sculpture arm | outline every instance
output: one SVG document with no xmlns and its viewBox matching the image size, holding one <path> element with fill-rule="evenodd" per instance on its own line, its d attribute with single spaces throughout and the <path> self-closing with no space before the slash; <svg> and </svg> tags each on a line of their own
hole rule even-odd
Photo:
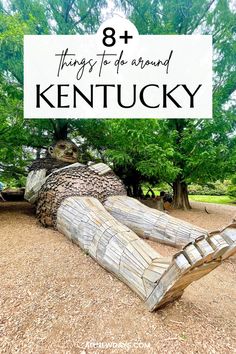
<svg viewBox="0 0 236 354">
<path fill-rule="evenodd" d="M 89 169 L 94 172 L 95 172 L 100 176 L 107 174 L 107 173 L 112 171 L 110 167 L 107 165 L 103 163 L 95 163 L 97 164 L 93 164 L 89 165 Z"/>
<path fill-rule="evenodd" d="M 33 204 L 34 203 L 37 201 L 39 192 L 42 186 L 46 180 L 46 169 L 39 169 L 41 170 L 36 170 L 30 171 L 30 172 L 27 177 L 25 192 L 24 198 L 28 201 Z"/>
<path fill-rule="evenodd" d="M 34 204 L 38 199 L 39 192 L 42 186 L 45 182 L 48 177 L 52 175 L 52 174 L 61 170 L 67 169 L 75 167 L 82 167 L 86 165 L 84 165 L 79 163 L 76 163 L 57 169 L 47 176 L 46 177 L 47 171 L 46 169 L 32 170 L 28 175 L 26 185 L 24 198 L 31 203 Z"/>
</svg>

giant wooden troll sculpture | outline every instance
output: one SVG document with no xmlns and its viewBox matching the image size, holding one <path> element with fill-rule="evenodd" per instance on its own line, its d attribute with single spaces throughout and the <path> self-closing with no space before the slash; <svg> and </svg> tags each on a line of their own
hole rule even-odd
<svg viewBox="0 0 236 354">
<path fill-rule="evenodd" d="M 106 164 L 99 163 L 88 166 L 77 162 L 77 146 L 69 141 L 60 141 L 49 149 L 50 157 L 37 160 L 31 166 L 27 181 L 25 199 L 37 205 L 37 217 L 43 225 L 54 227 L 78 245 L 103 267 L 114 274 L 131 288 L 144 300 L 151 311 L 180 297 L 187 286 L 216 268 L 222 261 L 236 252 L 236 224 L 232 224 L 221 230 L 210 234 L 205 230 L 167 215 L 162 212 L 149 208 L 135 199 L 126 196 L 126 190 L 121 181 Z M 140 238 L 148 238 L 154 241 L 174 246 L 183 246 L 182 250 L 178 252 L 171 258 L 164 258 Z"/>
</svg>

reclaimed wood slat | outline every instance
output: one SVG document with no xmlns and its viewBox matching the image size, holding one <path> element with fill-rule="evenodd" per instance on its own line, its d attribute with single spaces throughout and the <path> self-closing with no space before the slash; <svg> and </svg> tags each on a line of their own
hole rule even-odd
<svg viewBox="0 0 236 354">
<path fill-rule="evenodd" d="M 207 235 L 207 231 L 198 227 L 178 219 L 172 217 L 160 211 L 149 208 L 133 198 L 125 196 L 112 196 L 107 198 L 104 204 L 105 208 L 119 221 L 126 225 L 134 231 L 140 236 L 145 238 L 149 238 L 153 240 L 175 246 L 179 246 L 184 245 L 202 235 Z"/>
<path fill-rule="evenodd" d="M 83 249 L 104 268 L 113 273 L 141 297 L 151 311 L 181 296 L 186 286 L 208 273 L 218 265 L 225 251 L 235 252 L 235 228 L 223 230 L 222 234 L 216 233 L 206 236 L 199 236 L 188 244 L 171 259 L 162 257 L 144 241 L 140 239 L 134 232 L 123 225 L 109 213 L 97 199 L 89 197 L 69 197 L 61 203 L 57 213 L 57 229 L 79 245 Z M 182 239 L 187 239 L 193 230 L 184 224 L 183 233 L 180 225 L 171 219 L 169 223 L 162 222 L 162 227 L 165 223 L 166 239 L 176 238 L 173 227 L 176 227 L 176 234 L 181 235 Z M 117 198 L 122 209 L 123 198 Z M 137 209 L 141 211 L 142 207 L 138 205 Z M 127 200 L 125 205 L 127 210 Z M 194 230 L 197 235 L 198 230 Z M 149 226 L 153 229 L 153 225 Z"/>
</svg>

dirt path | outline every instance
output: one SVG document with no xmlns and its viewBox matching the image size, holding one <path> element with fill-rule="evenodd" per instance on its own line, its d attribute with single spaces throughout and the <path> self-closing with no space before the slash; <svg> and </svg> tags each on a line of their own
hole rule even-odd
<svg viewBox="0 0 236 354">
<path fill-rule="evenodd" d="M 36 221 L 32 207 L 25 203 L 0 203 L 1 228 L 0 233 L 0 280 L 1 284 L 0 303 L 0 353 L 85 353 L 124 353 L 128 351 L 134 353 L 236 353 L 236 256 L 233 257 L 207 276 L 189 287 L 180 300 L 154 313 L 149 313 L 140 299 L 120 281 L 104 270 L 62 235 L 55 231 L 41 227 Z M 207 205 L 208 215 L 200 203 L 194 203 L 194 208 L 191 212 L 172 211 L 171 214 L 209 229 L 218 228 L 229 222 L 236 213 L 236 208 L 216 205 Z M 107 349 L 85 348 L 88 342 L 101 345 L 119 346 L 123 349 Z M 173 248 L 157 245 L 158 251 L 164 255 L 173 253 Z"/>
<path fill-rule="evenodd" d="M 233 218 L 236 218 L 236 206 L 216 204 L 213 203 L 191 202 L 193 209 L 188 212 L 184 212 L 180 210 L 176 210 L 172 212 L 172 216 L 173 215 L 179 218 L 184 219 L 199 226 L 207 229 L 210 231 L 217 229 L 215 228 L 220 228 L 224 225 L 231 222 Z"/>
</svg>

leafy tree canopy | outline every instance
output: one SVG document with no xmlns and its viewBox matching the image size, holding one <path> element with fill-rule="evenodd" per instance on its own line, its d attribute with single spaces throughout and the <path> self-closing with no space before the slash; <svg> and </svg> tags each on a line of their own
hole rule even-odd
<svg viewBox="0 0 236 354">
<path fill-rule="evenodd" d="M 23 92 L 23 34 L 54 34 L 95 33 L 102 19 L 102 10 L 106 5 L 106 0 L 88 0 L 84 1 L 70 0 L 12 0 L 7 3 L 0 1 L 0 115 L 1 122 L 0 131 L 0 161 L 2 170 L 6 171 L 12 168 L 21 173 L 32 151 L 26 147 L 36 148 L 39 154 L 41 149 L 49 145 L 51 141 L 69 135 L 79 141 L 85 151 L 96 151 L 96 157 L 112 163 L 117 172 L 122 176 L 135 195 L 139 194 L 141 185 L 145 180 L 153 184 L 159 181 L 165 181 L 173 185 L 175 197 L 175 206 L 180 207 L 189 207 L 187 195 L 187 183 L 192 182 L 203 183 L 226 177 L 235 172 L 236 152 L 235 154 L 236 137 L 235 101 L 236 79 L 235 61 L 236 51 L 235 41 L 236 33 L 236 15 L 231 6 L 231 2 L 226 0 L 162 0 L 158 1 L 136 0 L 117 0 L 117 4 L 134 23 L 141 34 L 213 34 L 214 56 L 213 68 L 214 72 L 213 120 L 190 120 L 185 119 L 161 120 L 148 119 L 140 120 L 23 120 Z"/>
</svg>

